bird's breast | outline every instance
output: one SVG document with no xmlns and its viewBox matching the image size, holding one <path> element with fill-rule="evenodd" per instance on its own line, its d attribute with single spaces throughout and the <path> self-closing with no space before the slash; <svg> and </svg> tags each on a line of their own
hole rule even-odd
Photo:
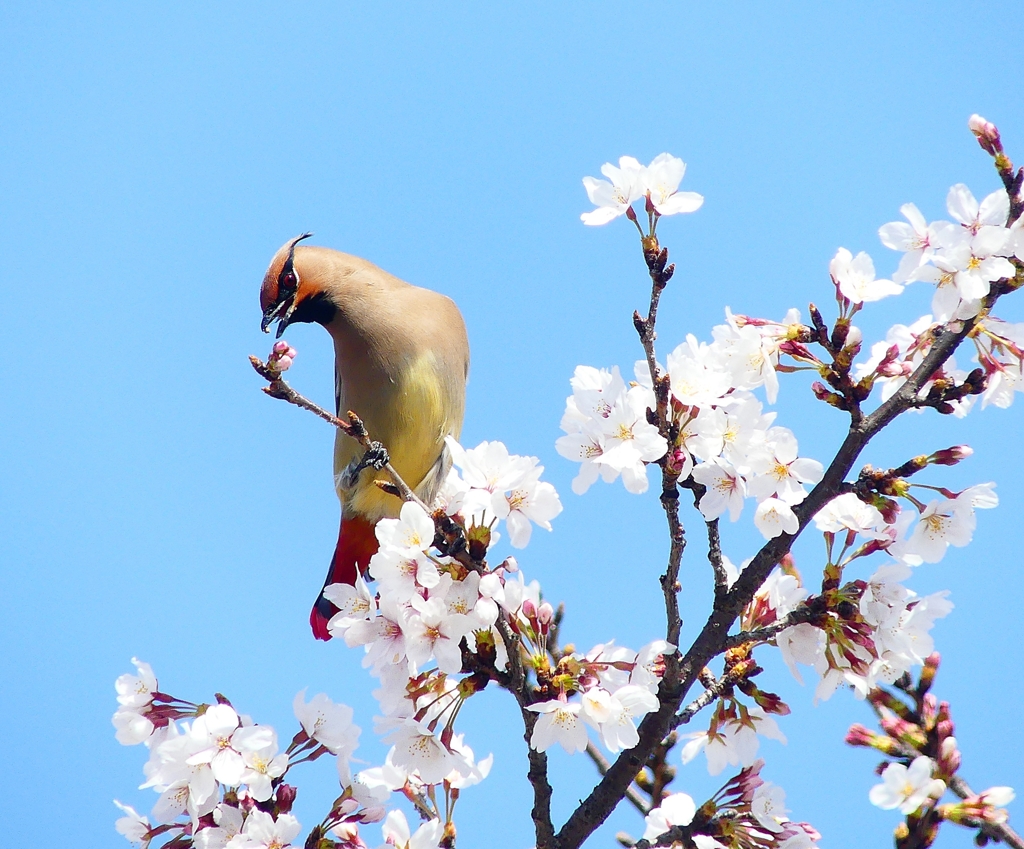
<svg viewBox="0 0 1024 849">
<path fill-rule="evenodd" d="M 429 349 L 406 359 L 396 369 L 382 370 L 375 374 L 340 375 L 338 385 L 340 415 L 350 409 L 362 418 L 372 439 L 379 441 L 387 448 L 394 468 L 415 491 L 420 486 L 439 458 L 444 447 L 444 437 L 450 434 L 458 436 L 463 419 L 464 387 L 450 368 L 446 369 Z M 339 487 L 338 493 L 346 509 L 360 513 L 374 520 L 387 516 L 397 516 L 401 505 L 397 498 L 385 493 L 373 484 L 374 472 L 364 471 L 355 487 L 349 490 Z M 335 450 L 335 480 L 362 451 L 358 443 L 338 431 Z"/>
</svg>

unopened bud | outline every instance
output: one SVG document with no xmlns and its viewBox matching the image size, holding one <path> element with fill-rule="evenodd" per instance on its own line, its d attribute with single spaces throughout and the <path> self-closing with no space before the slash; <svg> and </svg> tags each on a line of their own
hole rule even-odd
<svg viewBox="0 0 1024 849">
<path fill-rule="evenodd" d="M 896 741 L 875 733 L 862 725 L 851 725 L 850 730 L 846 732 L 846 741 L 848 746 L 861 746 L 871 749 L 876 749 L 887 755 L 895 755 L 897 748 Z"/>
<path fill-rule="evenodd" d="M 811 389 L 816 398 L 840 409 L 845 409 L 845 400 L 838 394 L 830 391 L 819 380 L 812 383 Z"/>
<path fill-rule="evenodd" d="M 881 717 L 879 722 L 884 731 L 891 737 L 916 749 L 920 749 L 927 745 L 927 737 L 923 730 L 915 724 L 891 715 L 886 715 Z"/>
<path fill-rule="evenodd" d="M 941 659 L 939 652 L 934 652 L 926 658 L 919 679 L 918 690 L 919 694 L 923 695 L 929 692 L 934 681 Z"/>
<path fill-rule="evenodd" d="M 514 556 L 508 556 L 501 565 L 507 573 L 514 573 L 519 571 L 518 563 Z"/>
<path fill-rule="evenodd" d="M 944 739 L 955 735 L 955 726 L 951 718 L 950 707 L 949 702 L 944 701 L 939 704 L 936 716 L 936 731 L 940 741 Z"/>
<path fill-rule="evenodd" d="M 691 457 L 683 448 L 678 448 L 671 452 L 667 459 L 667 466 L 669 471 L 676 475 L 680 474 L 685 467 L 687 462 Z"/>
<path fill-rule="evenodd" d="M 866 727 L 860 724 L 854 724 L 849 728 L 844 741 L 849 745 L 857 747 L 876 747 L 876 740 L 884 739 Z"/>
<path fill-rule="evenodd" d="M 281 372 L 288 370 L 292 364 L 297 354 L 296 350 L 283 340 L 279 340 L 273 346 L 272 351 L 267 363 L 268 367 L 274 371 Z"/>
<path fill-rule="evenodd" d="M 937 721 L 937 701 L 935 695 L 931 693 L 928 693 L 923 696 L 920 713 L 922 725 L 926 730 L 930 730 L 934 728 Z"/>
<path fill-rule="evenodd" d="M 996 126 L 978 114 L 973 114 L 968 121 L 969 128 L 976 137 L 981 147 L 991 155 L 995 156 L 1003 151 L 999 132 Z"/>
<path fill-rule="evenodd" d="M 550 624 L 554 616 L 554 610 L 551 604 L 547 602 L 542 602 L 537 610 L 537 617 L 542 626 L 546 626 Z"/>
<path fill-rule="evenodd" d="M 297 794 L 297 788 L 288 784 L 283 783 L 276 789 L 276 800 L 279 813 L 289 813 L 291 809 Z"/>
<path fill-rule="evenodd" d="M 957 445 L 931 454 L 928 458 L 929 463 L 937 465 L 952 466 L 969 457 L 973 454 L 973 449 L 966 445 Z"/>
<path fill-rule="evenodd" d="M 364 823 L 374 823 L 383 820 L 388 810 L 383 806 L 375 805 L 365 808 L 359 816 L 359 822 Z"/>
<path fill-rule="evenodd" d="M 940 745 L 938 762 L 940 769 L 945 775 L 950 776 L 954 775 L 961 765 L 961 754 L 957 746 L 957 742 L 955 737 L 946 737 Z"/>
</svg>

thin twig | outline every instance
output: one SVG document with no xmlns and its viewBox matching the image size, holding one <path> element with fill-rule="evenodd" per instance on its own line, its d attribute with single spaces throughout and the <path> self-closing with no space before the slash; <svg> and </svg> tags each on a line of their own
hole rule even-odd
<svg viewBox="0 0 1024 849">
<path fill-rule="evenodd" d="M 608 760 L 592 741 L 588 741 L 586 753 L 594 763 L 602 776 L 607 772 L 611 765 Z M 642 815 L 646 816 L 652 808 L 632 784 L 627 789 L 625 797 L 638 811 Z"/>
<path fill-rule="evenodd" d="M 981 831 L 994 840 L 1004 842 L 1015 849 L 1024 849 L 1024 839 L 1006 824 L 983 823 L 979 826 Z M 950 778 L 948 786 L 957 796 L 964 800 L 976 796 L 967 783 L 957 775 Z"/>
<path fill-rule="evenodd" d="M 726 689 L 736 683 L 736 678 L 727 673 L 722 678 L 717 680 L 700 695 L 678 713 L 673 721 L 672 728 L 688 723 L 694 715 L 717 699 Z"/>
<path fill-rule="evenodd" d="M 708 542 L 708 559 L 711 564 L 714 573 L 715 591 L 716 596 L 720 595 L 728 590 L 728 575 L 725 568 L 721 549 L 720 538 L 719 520 L 717 518 L 706 523 Z"/>
<path fill-rule="evenodd" d="M 355 412 L 349 411 L 347 422 L 322 408 L 293 389 L 282 377 L 280 372 L 269 367 L 257 357 L 250 355 L 249 360 L 255 370 L 270 383 L 262 390 L 270 396 L 298 406 L 311 412 L 334 426 L 356 441 L 366 450 L 376 447 L 362 421 Z M 399 492 L 399 497 L 405 501 L 413 501 L 429 513 L 430 509 L 405 482 L 389 462 L 382 466 L 382 470 L 386 472 Z"/>
<path fill-rule="evenodd" d="M 722 648 L 726 650 L 749 643 L 767 643 L 783 631 L 795 625 L 808 622 L 820 615 L 818 611 L 806 604 L 802 604 L 776 622 L 764 627 L 747 631 L 728 637 L 724 642 Z"/>
</svg>

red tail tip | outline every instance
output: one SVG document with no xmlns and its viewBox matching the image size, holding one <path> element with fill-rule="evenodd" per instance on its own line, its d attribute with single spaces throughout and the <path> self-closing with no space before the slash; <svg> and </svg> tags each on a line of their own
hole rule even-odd
<svg viewBox="0 0 1024 849">
<path fill-rule="evenodd" d="M 314 635 L 317 640 L 328 641 L 333 638 L 328 629 L 329 619 L 319 612 L 320 601 L 327 601 L 321 597 L 311 611 L 310 616 L 310 624 Z"/>
</svg>

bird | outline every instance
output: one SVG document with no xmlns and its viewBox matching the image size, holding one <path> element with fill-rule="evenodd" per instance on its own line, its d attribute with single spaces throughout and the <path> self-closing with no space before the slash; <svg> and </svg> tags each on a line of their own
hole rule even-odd
<svg viewBox="0 0 1024 849">
<path fill-rule="evenodd" d="M 465 323 L 456 304 L 445 295 L 407 283 L 366 260 L 325 247 L 298 244 L 313 235 L 307 232 L 286 242 L 275 254 L 260 286 L 261 328 L 265 333 L 278 321 L 277 338 L 293 323 L 318 323 L 332 336 L 335 352 L 335 406 L 338 417 L 351 410 L 362 419 L 371 438 L 382 445 L 394 469 L 425 504 L 432 504 L 452 464 L 445 437 L 459 437 L 463 421 L 469 365 L 469 346 Z M 333 464 L 336 490 L 342 507 L 339 537 L 323 588 L 333 583 L 355 584 L 379 546 L 374 528 L 380 519 L 398 517 L 403 502 L 374 484 L 374 461 L 379 468 L 382 456 L 366 457 L 358 442 L 337 430 Z M 328 622 L 337 610 L 321 591 L 309 617 L 315 638 L 329 641 Z"/>
</svg>

